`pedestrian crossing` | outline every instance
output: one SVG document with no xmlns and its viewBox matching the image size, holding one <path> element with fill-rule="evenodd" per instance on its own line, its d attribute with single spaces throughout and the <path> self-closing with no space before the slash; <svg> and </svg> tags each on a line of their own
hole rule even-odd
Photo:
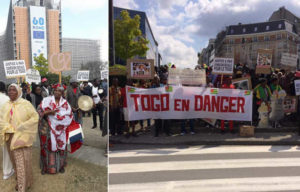
<svg viewBox="0 0 300 192">
<path fill-rule="evenodd" d="M 223 192 L 228 191 L 232 192 L 273 191 L 300 191 L 300 147 L 296 146 L 197 146 L 193 147 L 183 147 L 129 150 L 111 151 L 109 157 L 109 192 L 132 192 L 136 191 L 143 192 L 207 192 Z"/>
</svg>

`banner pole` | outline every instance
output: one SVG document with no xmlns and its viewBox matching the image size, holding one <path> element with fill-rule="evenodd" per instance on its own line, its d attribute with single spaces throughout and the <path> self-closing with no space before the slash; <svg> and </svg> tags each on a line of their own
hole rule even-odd
<svg viewBox="0 0 300 192">
<path fill-rule="evenodd" d="M 221 76 L 221 87 L 222 89 L 223 81 L 223 73 Z"/>
<path fill-rule="evenodd" d="M 61 74 L 61 70 L 59 73 L 59 84 L 61 84 L 62 80 Z"/>
</svg>

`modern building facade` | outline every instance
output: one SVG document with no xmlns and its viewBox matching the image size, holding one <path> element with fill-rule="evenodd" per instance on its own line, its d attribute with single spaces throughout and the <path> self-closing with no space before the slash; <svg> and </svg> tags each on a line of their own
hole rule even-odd
<svg viewBox="0 0 300 192">
<path fill-rule="evenodd" d="M 12 60 L 19 59 L 25 61 L 27 69 L 31 68 L 34 63 L 34 57 L 43 54 L 46 59 L 51 53 L 59 53 L 62 49 L 61 12 L 61 4 L 60 0 L 11 0 L 9 10 L 9 12 L 6 30 L 0 37 L 0 61 L 1 65 L 0 72 L 0 80 L 6 81 L 4 70 L 2 63 L 6 60 Z"/>
<path fill-rule="evenodd" d="M 63 52 L 71 52 L 72 58 L 72 64 L 71 71 L 67 71 L 63 72 L 63 75 L 69 75 L 73 77 L 76 77 L 78 70 L 80 70 L 81 66 L 83 66 L 90 62 L 100 62 L 100 40 L 85 39 L 71 38 L 63 38 L 62 41 L 62 48 Z"/>
<path fill-rule="evenodd" d="M 150 25 L 147 16 L 145 12 L 144 12 L 133 10 L 132 10 L 116 7 L 115 6 L 113 11 L 114 13 L 114 20 L 121 17 L 120 16 L 121 12 L 124 10 L 128 11 L 129 14 L 132 19 L 135 15 L 139 15 L 141 19 L 140 22 L 140 29 L 144 38 L 148 39 L 149 41 L 148 47 L 149 49 L 146 54 L 146 57 L 142 58 L 143 57 L 137 57 L 135 58 L 148 59 L 154 59 L 155 63 L 155 66 L 159 66 L 160 62 L 159 54 L 158 49 L 158 44 L 154 36 Z M 124 64 L 127 62 L 125 61 L 121 61 L 117 58 L 116 57 L 116 62 L 120 62 L 117 64 Z"/>
</svg>

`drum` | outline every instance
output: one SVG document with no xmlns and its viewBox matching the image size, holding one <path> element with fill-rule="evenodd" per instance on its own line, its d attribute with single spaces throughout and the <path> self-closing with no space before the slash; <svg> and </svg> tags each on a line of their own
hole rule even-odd
<svg viewBox="0 0 300 192">
<path fill-rule="evenodd" d="M 82 96 L 80 96 L 78 100 L 78 104 L 79 108 L 83 111 L 90 111 L 93 107 L 93 99 L 91 97 L 84 95 Z"/>
</svg>

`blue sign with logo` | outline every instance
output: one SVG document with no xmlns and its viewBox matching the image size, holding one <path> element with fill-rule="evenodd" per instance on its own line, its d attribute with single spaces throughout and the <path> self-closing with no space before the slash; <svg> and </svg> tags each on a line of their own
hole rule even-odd
<svg viewBox="0 0 300 192">
<path fill-rule="evenodd" d="M 44 39 L 45 38 L 45 34 L 44 31 L 33 31 L 33 38 L 36 39 Z"/>
</svg>

